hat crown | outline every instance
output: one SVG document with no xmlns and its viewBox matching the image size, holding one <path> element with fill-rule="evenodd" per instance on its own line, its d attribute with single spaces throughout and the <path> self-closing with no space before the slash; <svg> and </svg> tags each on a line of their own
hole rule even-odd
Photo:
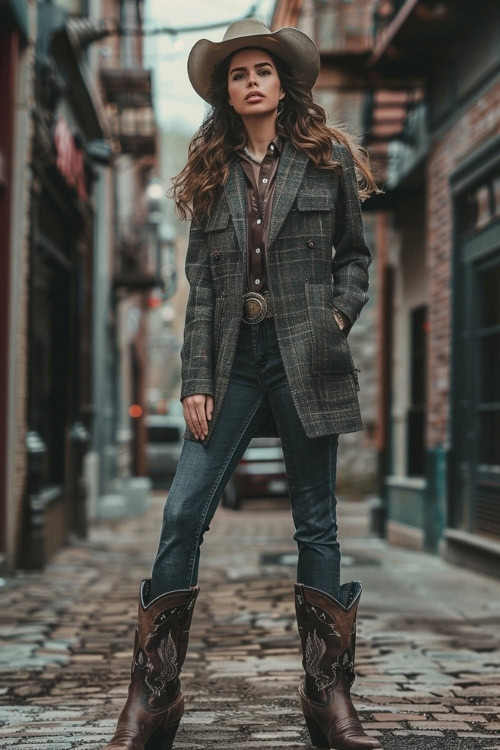
<svg viewBox="0 0 500 750">
<path fill-rule="evenodd" d="M 248 19 L 239 20 L 232 22 L 228 27 L 222 40 L 225 41 L 246 36 L 270 34 L 271 30 L 258 18 L 246 18 Z"/>
</svg>

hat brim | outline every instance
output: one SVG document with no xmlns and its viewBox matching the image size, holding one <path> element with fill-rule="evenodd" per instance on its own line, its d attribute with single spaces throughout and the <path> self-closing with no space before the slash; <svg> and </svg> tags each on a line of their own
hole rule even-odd
<svg viewBox="0 0 500 750">
<path fill-rule="evenodd" d="M 187 66 L 190 82 L 197 93 L 206 101 L 211 103 L 208 93 L 212 84 L 212 77 L 215 67 L 232 53 L 247 47 L 259 47 L 273 53 L 288 63 L 297 79 L 312 88 L 318 77 L 320 68 L 320 57 L 318 49 L 313 41 L 308 35 L 293 27 L 284 27 L 274 32 L 263 34 L 252 34 L 216 43 L 206 39 L 202 39 L 195 43 L 189 55 Z"/>
</svg>

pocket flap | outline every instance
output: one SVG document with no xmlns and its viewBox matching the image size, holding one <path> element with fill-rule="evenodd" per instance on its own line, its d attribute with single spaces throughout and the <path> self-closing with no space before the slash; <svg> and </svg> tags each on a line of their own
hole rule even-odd
<svg viewBox="0 0 500 750">
<path fill-rule="evenodd" d="M 209 232 L 224 229 L 227 225 L 229 220 L 230 212 L 229 207 L 221 205 L 217 210 L 208 220 L 206 226 L 205 231 Z"/>
<path fill-rule="evenodd" d="M 323 194 L 311 193 L 300 193 L 297 197 L 297 206 L 300 211 L 327 210 L 331 210 L 333 207 L 333 203 L 334 197 L 332 193 Z"/>
</svg>

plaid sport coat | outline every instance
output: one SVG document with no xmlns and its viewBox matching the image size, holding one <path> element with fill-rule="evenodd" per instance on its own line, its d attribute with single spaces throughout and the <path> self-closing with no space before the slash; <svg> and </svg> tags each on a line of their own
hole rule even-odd
<svg viewBox="0 0 500 750">
<path fill-rule="evenodd" d="M 352 154 L 345 145 L 332 141 L 333 157 L 341 163 L 342 169 L 326 170 L 317 168 L 305 153 L 299 150 L 286 137 L 277 174 L 267 249 L 267 283 L 274 302 L 275 325 L 284 367 L 299 417 L 309 437 L 364 430 L 358 399 L 359 384 L 347 337 L 350 329 L 368 300 L 368 268 L 373 259 L 365 240 L 362 215 Z M 246 225 L 245 178 L 236 160 L 231 164 L 229 177 L 210 217 L 200 222 L 192 220 L 185 266 L 190 289 L 186 311 L 183 346 L 181 351 L 182 375 L 181 401 L 188 394 L 205 393 L 214 396 L 214 409 L 207 436 L 203 441 L 198 441 L 186 425 L 184 438 L 208 444 L 222 406 L 230 375 L 242 316 L 242 296 L 246 288 Z M 334 304 L 348 319 L 351 325 L 342 331 L 333 314 Z M 256 435 L 278 436 L 277 428 L 273 417 Z"/>
</svg>

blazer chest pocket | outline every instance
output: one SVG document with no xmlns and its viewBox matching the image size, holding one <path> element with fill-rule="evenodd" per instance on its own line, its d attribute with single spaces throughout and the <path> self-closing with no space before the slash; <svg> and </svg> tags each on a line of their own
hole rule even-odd
<svg viewBox="0 0 500 750">
<path fill-rule="evenodd" d="M 219 206 L 206 223 L 205 229 L 208 245 L 211 251 L 219 249 L 219 251 L 226 246 L 230 247 L 234 232 L 230 219 L 230 212 L 228 207 L 226 208 Z"/>
<path fill-rule="evenodd" d="M 212 279 L 215 284 L 216 291 L 224 286 L 225 280 L 237 276 L 242 257 L 238 244 L 236 234 L 230 218 L 230 213 L 228 208 L 227 210 L 219 210 L 208 220 L 205 231 L 207 236 L 208 253 Z"/>
<path fill-rule="evenodd" d="M 229 207 L 219 206 L 216 210 L 214 214 L 211 215 L 207 221 L 205 229 L 206 232 L 215 232 L 226 228 L 229 221 L 230 213 Z"/>
<path fill-rule="evenodd" d="M 297 209 L 302 212 L 311 211 L 330 211 L 333 207 L 333 202 L 334 198 L 332 193 L 303 192 L 299 192 L 296 201 Z"/>
<path fill-rule="evenodd" d="M 299 192 L 291 208 L 282 230 L 279 235 L 279 239 L 287 241 L 285 249 L 306 247 L 310 249 L 328 245 L 331 253 L 330 230 L 334 196 L 333 194 L 306 192 Z M 311 239 L 314 245 L 307 244 Z"/>
<path fill-rule="evenodd" d="M 312 376 L 316 377 L 330 374 L 351 373 L 355 379 L 355 368 L 348 341 L 335 320 L 333 308 L 333 292 L 331 283 L 316 283 L 308 281 L 305 284 L 305 294 L 312 346 Z"/>
</svg>

